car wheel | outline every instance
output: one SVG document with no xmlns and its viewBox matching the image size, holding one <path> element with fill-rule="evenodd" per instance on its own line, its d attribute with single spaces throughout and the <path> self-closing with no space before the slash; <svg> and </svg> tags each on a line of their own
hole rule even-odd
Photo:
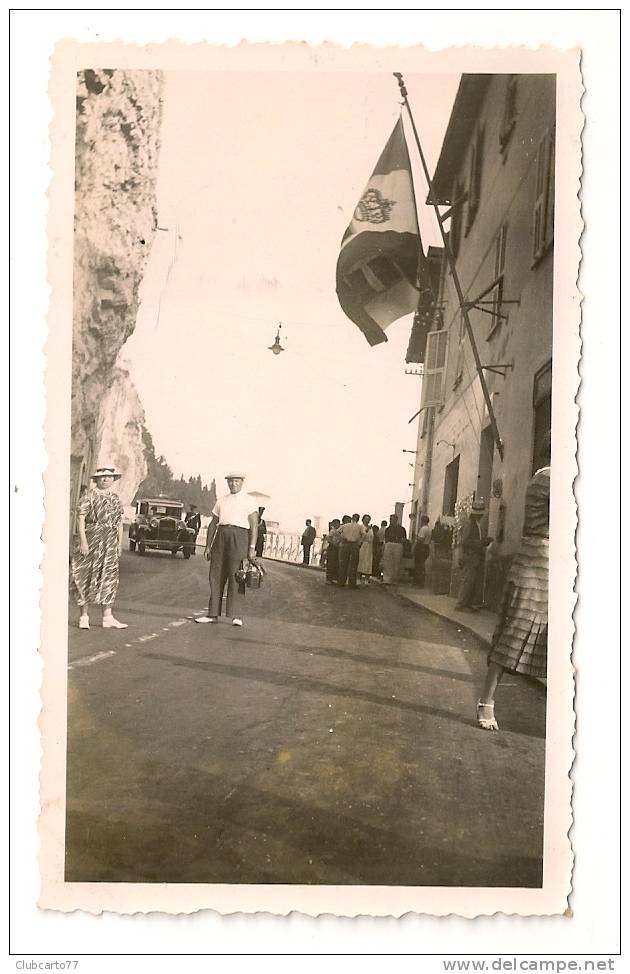
<svg viewBox="0 0 630 974">
<path fill-rule="evenodd" d="M 133 552 L 134 551 L 136 550 L 136 544 L 135 540 L 134 540 L 129 539 L 129 550 Z"/>
<path fill-rule="evenodd" d="M 145 544 L 143 541 L 139 541 L 138 544 L 138 551 L 139 555 L 144 555 L 145 553 Z"/>
</svg>

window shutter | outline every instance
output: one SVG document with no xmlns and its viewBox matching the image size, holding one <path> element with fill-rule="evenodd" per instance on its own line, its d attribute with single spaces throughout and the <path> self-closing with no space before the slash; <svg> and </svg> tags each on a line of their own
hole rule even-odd
<svg viewBox="0 0 630 974">
<path fill-rule="evenodd" d="M 464 358 L 464 350 L 465 328 L 463 315 L 460 311 L 459 320 L 459 338 L 457 352 L 455 372 L 455 377 L 453 383 L 453 389 L 455 390 L 461 383 L 463 378 Z"/>
<path fill-rule="evenodd" d="M 475 186 L 476 207 L 478 208 L 481 195 L 481 183 L 483 166 L 484 148 L 485 128 L 481 127 L 478 131 L 477 136 L 476 159 Z"/>
<path fill-rule="evenodd" d="M 491 321 L 491 331 L 499 324 L 501 320 L 497 315 L 501 313 L 503 297 L 503 277 L 505 269 L 506 246 L 508 226 L 506 222 L 502 227 L 495 241 L 495 251 L 494 280 L 500 278 L 493 292 L 493 303 L 492 310 L 495 316 Z"/>
<path fill-rule="evenodd" d="M 477 146 L 475 141 L 471 148 L 468 193 L 467 218 L 466 225 L 466 232 L 469 231 L 473 223 L 477 210 L 478 202 L 476 194 L 476 168 Z"/>
<path fill-rule="evenodd" d="M 452 197 L 453 204 L 460 204 L 455 206 L 451 218 L 449 236 L 449 243 L 452 255 L 456 258 L 459 252 L 462 220 L 462 205 L 460 201 L 463 191 L 461 184 L 456 181 Z"/>
<path fill-rule="evenodd" d="M 533 258 L 536 262 L 543 255 L 553 238 L 554 206 L 555 178 L 554 172 L 555 166 L 555 127 L 545 133 L 538 146 L 536 174 L 536 191 L 533 216 Z"/>
<path fill-rule="evenodd" d="M 504 106 L 504 112 L 499 136 L 500 152 L 505 152 L 516 123 L 517 87 L 518 79 L 518 75 L 510 75 L 507 79 Z"/>
<path fill-rule="evenodd" d="M 470 230 L 479 207 L 483 161 L 483 152 L 485 131 L 483 127 L 479 127 L 471 148 L 469 178 L 466 232 Z"/>
<path fill-rule="evenodd" d="M 550 244 L 553 239 L 554 233 L 555 189 L 555 125 L 550 131 L 548 135 L 547 168 L 547 199 L 546 212 L 545 239 L 546 245 Z"/>
<path fill-rule="evenodd" d="M 448 335 L 447 330 L 430 332 L 427 336 L 427 341 L 424 367 L 422 405 L 424 407 L 441 405 L 443 401 L 443 391 Z"/>
<path fill-rule="evenodd" d="M 535 260 L 541 256 L 544 246 L 544 231 L 545 215 L 544 198 L 545 182 L 544 173 L 545 169 L 546 141 L 546 135 L 539 143 L 537 154 L 536 183 L 535 198 L 533 220 L 533 255 Z"/>
</svg>

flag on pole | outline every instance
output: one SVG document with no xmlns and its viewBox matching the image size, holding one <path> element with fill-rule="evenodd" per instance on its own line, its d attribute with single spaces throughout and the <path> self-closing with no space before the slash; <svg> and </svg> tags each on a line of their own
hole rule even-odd
<svg viewBox="0 0 630 974">
<path fill-rule="evenodd" d="M 384 331 L 392 322 L 416 309 L 419 300 L 418 279 L 426 280 L 426 270 L 417 217 L 410 163 L 401 116 L 396 124 L 354 212 L 353 217 L 344 235 L 337 264 L 336 287 L 339 302 L 344 312 L 364 334 L 371 346 L 388 340 Z"/>
</svg>

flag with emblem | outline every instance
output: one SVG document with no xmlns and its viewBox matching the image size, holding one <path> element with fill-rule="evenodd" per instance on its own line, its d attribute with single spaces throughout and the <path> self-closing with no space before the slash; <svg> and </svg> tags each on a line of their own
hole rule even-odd
<svg viewBox="0 0 630 974">
<path fill-rule="evenodd" d="M 396 124 L 354 212 L 343 239 L 337 265 L 336 288 L 339 301 L 344 312 L 363 333 L 371 346 L 388 340 L 384 331 L 393 321 L 416 310 L 421 292 L 426 286 L 427 270 L 419 231 L 410 163 L 401 117 Z"/>
</svg>

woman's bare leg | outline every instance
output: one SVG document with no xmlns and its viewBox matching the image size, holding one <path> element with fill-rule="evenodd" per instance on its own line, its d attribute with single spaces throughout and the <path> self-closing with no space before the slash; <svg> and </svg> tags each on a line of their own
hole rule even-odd
<svg viewBox="0 0 630 974">
<path fill-rule="evenodd" d="M 494 662 L 489 662 L 485 682 L 480 698 L 480 703 L 485 704 L 490 704 L 494 702 L 494 697 L 496 689 L 505 671 L 502 666 Z"/>
</svg>

